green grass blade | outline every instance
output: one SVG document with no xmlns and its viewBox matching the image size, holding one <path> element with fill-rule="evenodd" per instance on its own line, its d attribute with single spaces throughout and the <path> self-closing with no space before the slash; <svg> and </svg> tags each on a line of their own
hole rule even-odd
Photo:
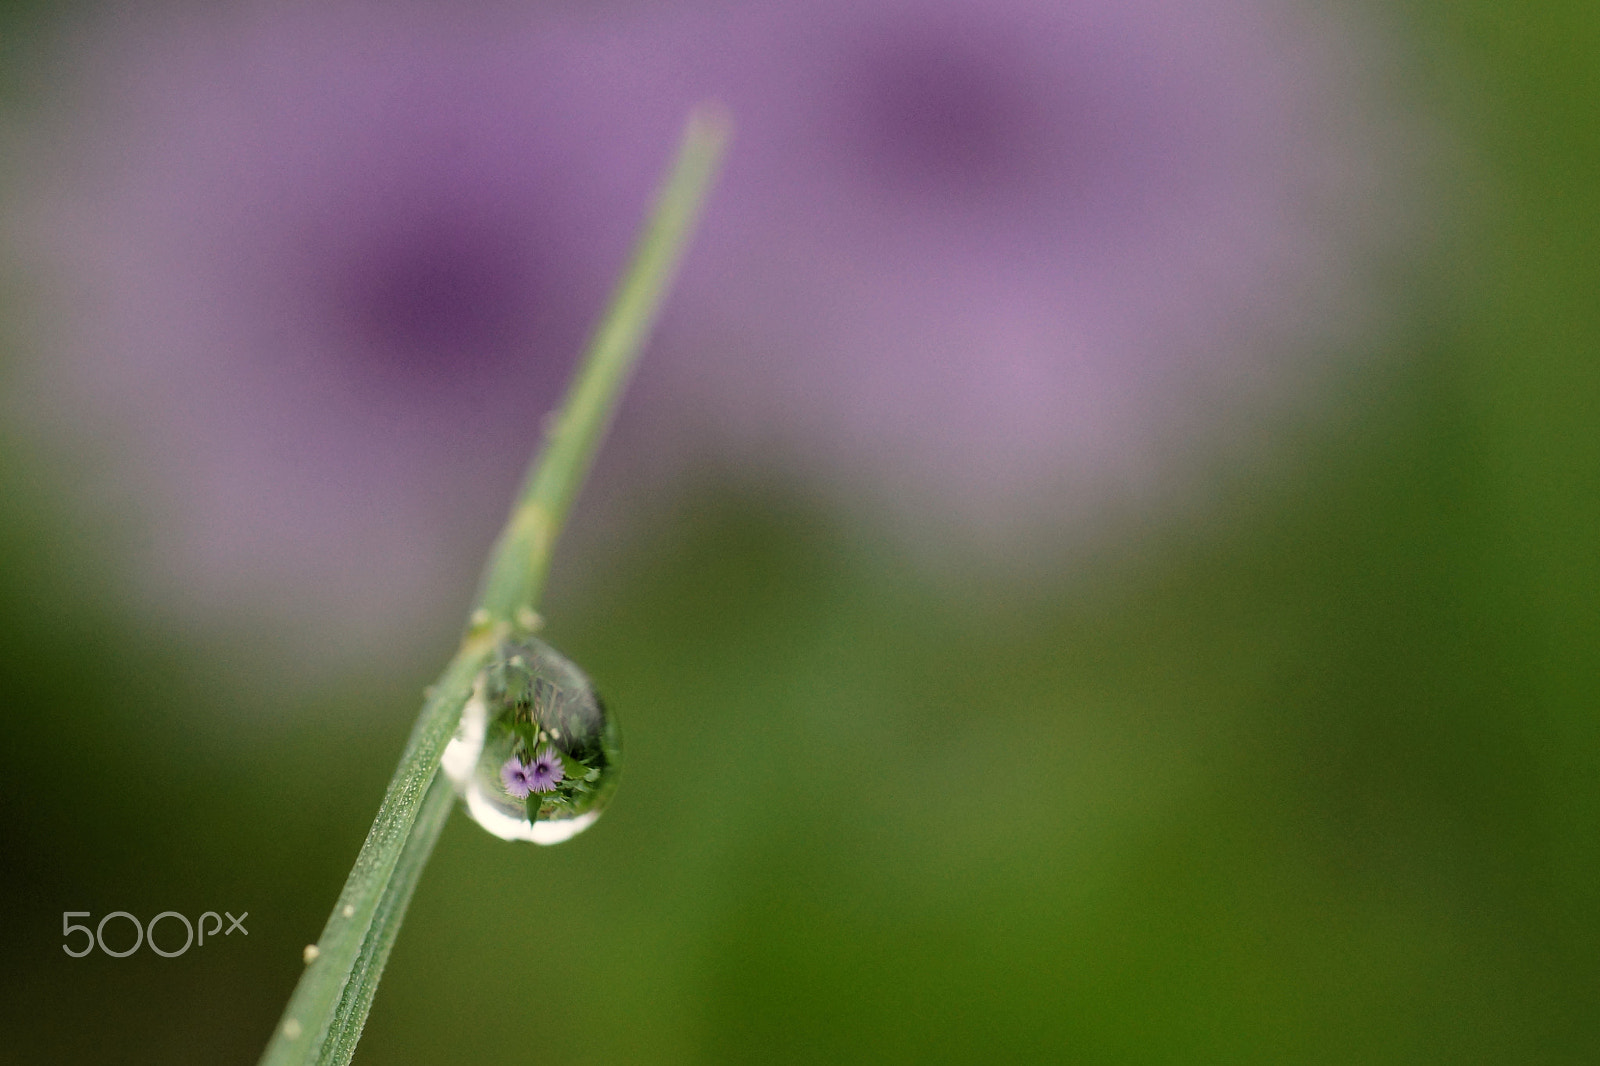
<svg viewBox="0 0 1600 1066">
<path fill-rule="evenodd" d="M 382 897 L 338 1005 L 337 1011 L 316 1061 L 319 1066 L 346 1066 L 353 1056 L 384 969 L 418 880 L 456 800 L 450 781 L 437 775 L 414 822 L 411 834 Z"/>
<path fill-rule="evenodd" d="M 677 268 L 715 172 L 728 131 L 719 112 L 701 111 L 691 117 L 676 161 L 626 273 L 586 353 L 507 524 L 491 555 L 478 601 L 461 648 L 430 692 L 372 826 L 317 945 L 318 956 L 307 966 L 261 1059 L 262 1066 L 295 1066 L 349 1062 L 411 896 L 452 807 L 448 787 L 435 781 L 442 752 L 456 727 L 476 675 L 512 625 L 536 607 L 555 542 Z"/>
<path fill-rule="evenodd" d="M 727 122 L 720 110 L 704 109 L 691 116 L 671 177 L 664 186 L 629 267 L 577 371 L 559 414 L 547 424 L 545 443 L 526 480 L 510 520 L 492 552 L 479 602 L 490 620 L 512 621 L 520 609 L 533 609 L 541 594 L 555 540 L 564 525 L 572 501 L 588 472 L 645 339 L 655 321 L 700 212 L 727 138 Z"/>
</svg>

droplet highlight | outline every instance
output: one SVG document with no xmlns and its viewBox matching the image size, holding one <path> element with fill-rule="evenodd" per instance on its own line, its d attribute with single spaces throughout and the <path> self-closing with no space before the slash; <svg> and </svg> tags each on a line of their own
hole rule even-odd
<svg viewBox="0 0 1600 1066">
<path fill-rule="evenodd" d="M 567 840 L 595 822 L 615 790 L 620 761 L 620 737 L 617 727 L 585 673 L 551 646 L 528 635 L 502 641 L 488 665 L 478 675 L 458 727 L 440 762 L 473 819 L 489 832 L 502 839 L 551 844 Z"/>
</svg>

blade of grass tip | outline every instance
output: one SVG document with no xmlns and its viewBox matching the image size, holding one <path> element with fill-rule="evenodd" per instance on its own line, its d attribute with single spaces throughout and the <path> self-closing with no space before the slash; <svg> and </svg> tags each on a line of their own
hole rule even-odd
<svg viewBox="0 0 1600 1066">
<path fill-rule="evenodd" d="M 451 809 L 448 790 L 434 780 L 445 744 L 455 729 L 475 677 L 499 641 L 535 609 L 549 566 L 551 550 L 613 415 L 623 388 L 683 255 L 727 140 L 728 122 L 720 108 L 703 107 L 691 116 L 676 160 L 625 275 L 579 367 L 559 415 L 553 421 L 507 525 L 491 553 L 479 599 L 460 650 L 430 692 L 376 818 L 309 963 L 262 1057 L 261 1066 L 294 1066 L 350 1060 L 414 887 Z"/>
<path fill-rule="evenodd" d="M 561 411 L 547 423 L 545 441 L 538 459 L 532 464 L 509 522 L 492 552 L 479 603 L 491 621 L 513 621 L 520 610 L 533 610 L 543 589 L 554 541 L 563 527 L 573 498 L 587 475 L 645 339 L 655 321 L 699 215 L 728 137 L 729 119 L 719 106 L 702 106 L 691 115 L 670 177 L 663 187 L 629 267 L 576 372 Z"/>
</svg>

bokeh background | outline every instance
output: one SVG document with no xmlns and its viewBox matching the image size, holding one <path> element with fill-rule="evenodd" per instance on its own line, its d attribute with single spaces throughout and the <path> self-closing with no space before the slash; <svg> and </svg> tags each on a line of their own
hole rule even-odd
<svg viewBox="0 0 1600 1066">
<path fill-rule="evenodd" d="M 1597 19 L 1587 3 L 1103 5 L 947 2 L 790 10 L 750 3 L 653 10 L 622 4 L 185 9 L 7 5 L 0 16 L 5 417 L 0 465 L 2 1060 L 10 1062 L 253 1062 L 368 827 L 426 684 L 454 648 L 476 567 L 692 97 L 723 94 L 741 127 L 694 260 L 557 563 L 548 636 L 592 674 L 625 724 L 626 777 L 611 811 L 588 833 L 555 849 L 505 844 L 455 816 L 417 892 L 357 1062 L 1591 1062 L 1600 1041 L 1600 564 Z M 173 958 L 62 954 L 64 912 L 249 911 L 248 930 Z M 838 57 L 879 56 L 847 79 Z"/>
</svg>

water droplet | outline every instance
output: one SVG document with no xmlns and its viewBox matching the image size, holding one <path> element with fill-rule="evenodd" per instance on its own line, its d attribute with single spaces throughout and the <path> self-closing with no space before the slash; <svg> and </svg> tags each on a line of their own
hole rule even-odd
<svg viewBox="0 0 1600 1066">
<path fill-rule="evenodd" d="M 455 735 L 440 761 L 477 824 L 502 839 L 551 844 L 567 840 L 595 822 L 615 789 L 620 760 L 620 738 L 615 720 L 608 714 L 586 675 L 577 666 L 545 643 L 528 635 L 503 641 L 477 679 Z"/>
</svg>

